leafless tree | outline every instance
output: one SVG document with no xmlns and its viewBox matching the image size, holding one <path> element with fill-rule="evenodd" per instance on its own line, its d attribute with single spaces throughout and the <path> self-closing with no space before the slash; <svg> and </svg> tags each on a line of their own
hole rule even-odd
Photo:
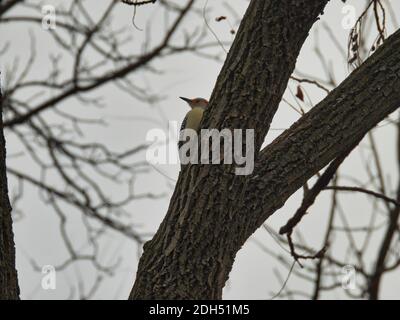
<svg viewBox="0 0 400 320">
<path fill-rule="evenodd" d="M 399 205 L 398 191 L 392 190 L 385 173 L 385 168 L 378 147 L 374 131 L 371 130 L 357 148 L 350 150 L 361 153 L 367 178 L 366 182 L 353 176 L 340 175 L 338 168 L 349 154 L 344 153 L 343 157 L 335 159 L 317 181 L 311 189 L 305 188 L 303 202 L 293 217 L 277 232 L 265 223 L 263 227 L 279 244 L 288 246 L 289 256 L 297 262 L 299 268 L 293 270 L 293 262 L 283 255 L 273 251 L 264 244 L 257 243 L 263 250 L 274 257 L 297 277 L 311 284 L 313 289 L 309 292 L 297 289 L 290 289 L 287 285 L 283 286 L 280 297 L 297 297 L 317 299 L 321 297 L 323 292 L 329 292 L 347 285 L 343 282 L 345 270 L 356 273 L 358 277 L 346 280 L 356 280 L 356 289 L 343 291 L 351 298 L 361 298 L 378 299 L 383 275 L 397 270 L 399 263 L 398 235 Z M 347 51 L 337 44 L 340 55 L 347 57 L 351 69 L 356 69 L 380 46 L 387 36 L 386 26 L 388 17 L 396 18 L 389 2 L 377 1 L 367 1 L 365 9 L 357 20 L 350 33 Z M 325 190 L 332 190 L 331 205 L 327 215 L 327 223 L 321 252 L 304 243 L 304 237 L 299 228 L 296 228 L 298 243 L 293 243 L 291 236 L 294 229 L 308 212 L 320 193 Z M 343 193 L 347 194 L 352 193 L 358 199 L 360 194 L 368 196 L 371 203 L 371 212 L 364 217 L 365 225 L 353 226 L 349 221 L 351 214 L 346 208 L 346 198 L 341 198 Z M 311 81 L 292 77 L 295 81 L 317 85 L 335 88 L 339 85 L 335 80 L 334 70 L 329 68 L 329 63 L 321 52 L 321 48 L 315 46 L 315 52 L 325 69 L 327 80 Z M 388 117 L 381 126 L 393 126 L 397 132 L 397 140 L 399 124 L 398 119 Z M 334 33 L 328 25 L 324 25 L 333 43 L 340 44 Z M 303 266 L 300 262 L 303 258 L 316 260 Z M 375 35 L 368 37 L 375 27 Z M 285 283 L 285 278 L 280 275 L 281 281 Z M 340 241 L 341 250 L 337 250 Z M 295 251 L 302 251 L 301 256 Z M 396 149 L 400 146 L 397 141 Z"/>
<path fill-rule="evenodd" d="M 135 181 L 153 170 L 143 156 L 149 145 L 145 142 L 117 152 L 113 146 L 90 137 L 87 133 L 94 127 L 107 128 L 107 119 L 96 115 L 95 110 L 106 107 L 99 90 L 109 86 L 129 95 L 135 107 L 135 100 L 152 106 L 163 98 L 141 80 L 147 75 L 154 75 L 163 72 L 160 68 L 153 65 L 154 61 L 189 52 L 208 58 L 206 50 L 213 47 L 220 48 L 218 41 L 208 41 L 206 28 L 199 18 L 191 29 L 181 27 L 182 22 L 189 12 L 198 17 L 203 13 L 199 8 L 194 8 L 194 0 L 187 3 L 161 1 L 157 4 L 165 17 L 163 34 L 157 42 L 151 38 L 151 30 L 158 27 L 159 21 L 148 20 L 144 30 L 139 30 L 134 21 L 136 13 L 119 1 L 105 1 L 100 6 L 102 12 L 93 12 L 93 1 L 82 1 L 74 0 L 65 2 L 56 8 L 55 29 L 51 25 L 51 16 L 46 16 L 45 4 L 34 1 L 5 1 L 0 6 L 0 24 L 4 27 L 23 25 L 29 31 L 30 39 L 29 58 L 22 64 L 26 56 L 25 52 L 13 57 L 13 63 L 1 70 L 4 79 L 2 103 L 5 133 L 15 152 L 8 155 L 7 174 L 15 186 L 10 195 L 15 219 L 30 212 L 22 212 L 20 205 L 26 200 L 25 193 L 35 189 L 40 199 L 59 219 L 58 227 L 68 256 L 54 267 L 58 271 L 64 270 L 80 261 L 90 261 L 97 276 L 93 285 L 81 284 L 70 290 L 78 291 L 78 298 L 91 298 L 99 286 L 100 281 L 117 270 L 119 260 L 115 258 L 105 264 L 100 254 L 104 241 L 111 232 L 117 232 L 125 236 L 140 247 L 150 235 L 139 230 L 126 207 L 134 200 L 162 198 L 163 193 L 136 192 Z M 49 74 L 36 75 L 33 67 L 38 59 L 38 34 L 43 35 L 43 30 L 49 41 L 57 44 L 57 50 L 48 56 Z M 86 244 L 80 245 L 70 236 L 69 223 L 78 214 L 86 234 Z M 126 21 L 123 28 L 115 28 L 115 11 L 119 8 L 133 12 L 131 21 Z M 7 42 L 2 44 L 0 55 L 9 61 L 13 43 Z M 141 34 L 144 40 L 132 49 L 132 34 Z M 41 272 L 41 263 L 30 255 L 29 259 L 35 270 Z M 120 198 L 111 197 L 109 192 L 114 189 L 119 190 Z M 156 1 L 134 2 L 136 6 Z M 84 113 L 76 112 L 77 108 L 91 110 Z M 29 169 L 22 164 L 30 162 Z"/>
<path fill-rule="evenodd" d="M 327 79 L 318 79 L 295 70 L 296 60 L 312 26 L 330 0 L 252 0 L 227 56 L 210 101 L 210 107 L 202 124 L 203 128 L 255 129 L 256 136 L 256 165 L 252 175 L 236 176 L 231 165 L 191 165 L 181 172 L 165 218 L 152 240 L 146 243 L 130 298 L 189 299 L 220 298 L 237 253 L 257 228 L 263 227 L 279 246 L 279 251 L 270 248 L 271 244 L 258 243 L 260 247 L 288 269 L 288 276 L 277 275 L 282 281 L 282 288 L 273 298 L 321 298 L 322 294 L 340 288 L 342 269 L 350 264 L 358 274 L 358 291 L 344 291 L 351 297 L 377 299 L 383 275 L 400 268 L 399 239 L 400 192 L 389 188 L 373 129 L 383 120 L 400 132 L 399 121 L 388 116 L 400 106 L 400 31 L 387 38 L 386 20 L 395 16 L 387 0 L 367 0 L 365 9 L 351 30 L 346 50 L 326 24 L 321 26 L 349 64 L 349 76 L 341 83 L 336 82 L 335 71 L 317 42 L 314 51 L 326 70 Z M 26 149 L 25 153 L 39 166 L 40 177 L 8 164 L 7 173 L 23 184 L 29 184 L 40 190 L 44 200 L 60 218 L 60 230 L 70 256 L 57 267 L 62 269 L 79 260 L 90 260 L 99 272 L 98 279 L 88 293 L 81 293 L 81 298 L 90 298 L 98 287 L 103 275 L 113 271 L 115 266 L 103 266 L 97 259 L 99 240 L 108 229 L 120 232 L 141 245 L 147 237 L 120 217 L 130 214 L 124 211 L 124 205 L 140 197 L 157 197 L 152 194 L 138 195 L 131 191 L 126 198 L 116 202 L 108 199 L 106 190 L 112 184 L 129 186 L 136 176 L 148 172 L 148 163 L 128 161 L 147 148 L 143 144 L 117 154 L 104 144 L 76 142 L 75 136 L 86 131 L 81 128 L 89 124 L 101 124 L 99 119 L 85 119 L 66 112 L 60 105 L 72 97 L 84 105 L 99 106 L 99 101 L 85 95 L 110 82 L 138 99 L 150 102 L 157 99 L 130 79 L 138 72 L 158 72 L 151 65 L 154 59 L 189 51 L 211 59 L 203 49 L 223 45 L 218 39 L 214 43 L 205 42 L 206 29 L 196 30 L 184 37 L 184 44 L 173 43 L 173 35 L 179 32 L 182 19 L 191 11 L 201 16 L 202 10 L 191 0 L 176 5 L 166 1 L 121 1 L 133 8 L 133 24 L 135 28 L 136 7 L 157 5 L 175 17 L 160 44 L 144 44 L 145 53 L 127 55 L 118 49 L 124 45 L 123 31 L 110 31 L 108 23 L 114 9 L 120 1 L 112 1 L 101 17 L 94 21 L 80 1 L 72 1 L 70 7 L 61 12 L 60 30 L 50 32 L 54 39 L 73 58 L 71 77 L 62 78 L 59 65 L 60 57 L 52 57 L 53 71 L 43 80 L 26 80 L 34 53 L 17 77 L 17 67 L 9 73 L 16 79 L 8 79 L 2 103 L 5 114 L 4 127 L 7 135 L 16 137 Z M 316 215 L 310 208 L 325 192 L 331 192 L 331 207 L 326 209 L 326 229 L 322 243 L 317 248 L 307 245 L 300 231 L 304 214 Z M 68 216 L 65 204 L 80 212 L 93 250 L 89 255 L 80 253 L 71 243 L 65 225 Z M 301 114 L 299 120 L 266 147 L 261 148 L 281 100 Z M 342 196 L 350 192 L 353 196 L 366 195 L 371 202 L 371 210 L 365 226 L 352 226 Z M 265 222 L 301 187 L 304 193 L 302 203 L 291 219 L 277 231 Z M 12 15 L 12 8 L 18 5 L 39 11 L 42 7 L 11 0 L 0 6 L 0 23 L 28 22 L 41 25 L 42 17 Z M 340 166 L 357 151 L 363 154 L 368 181 L 340 174 Z M 306 112 L 307 88 L 316 87 L 326 94 L 326 98 Z M 288 284 L 289 277 L 296 277 L 312 284 L 312 290 L 292 289 Z M 295 105 L 283 97 L 287 85 L 296 87 Z M 40 91 L 52 92 L 51 98 L 35 102 Z M 97 53 L 98 61 L 85 61 L 89 48 Z M 54 175 L 63 181 L 63 188 L 56 187 L 49 182 Z M 38 90 L 28 99 L 22 90 L 27 88 Z M 346 249 L 338 251 L 335 246 L 343 246 L 344 240 Z M 88 169 L 98 176 L 86 175 Z M 372 244 L 380 241 L 376 250 Z M 7 44 L 0 52 L 7 52 Z"/>
<path fill-rule="evenodd" d="M 289 273 L 314 283 L 314 291 L 289 290 L 286 279 L 282 277 L 283 289 L 274 296 L 319 298 L 321 291 L 333 290 L 342 286 L 339 276 L 343 267 L 350 263 L 361 276 L 360 292 L 346 292 L 353 297 L 378 298 L 379 284 L 384 273 L 397 269 L 399 265 L 399 254 L 395 239 L 398 235 L 399 202 L 398 193 L 393 198 L 386 188 L 372 129 L 400 106 L 400 57 L 397 51 L 400 43 L 399 30 L 386 40 L 386 2 L 377 0 L 367 1 L 367 7 L 355 24 L 350 34 L 347 59 L 351 73 L 340 85 L 335 82 L 334 72 L 326 62 L 322 48 L 316 46 L 316 53 L 327 67 L 328 80 L 323 81 L 295 76 L 291 77 L 299 51 L 310 29 L 329 1 L 262 1 L 252 0 L 247 10 L 219 77 L 210 101 L 211 107 L 202 124 L 203 128 L 254 128 L 256 133 L 256 166 L 253 174 L 247 177 L 235 176 L 230 165 L 215 166 L 199 165 L 184 169 L 180 176 L 166 216 L 158 231 L 151 241 L 145 244 L 136 279 L 130 298 L 220 299 L 237 252 L 248 238 L 262 225 L 287 252 L 287 257 L 260 244 L 270 254 L 287 266 Z M 265 148 L 261 147 L 290 78 L 297 83 L 314 85 L 328 93 L 323 100 L 306 113 L 301 104 L 305 98 L 305 91 L 299 85 L 296 96 L 300 102 L 297 108 L 302 115 L 300 119 Z M 324 240 L 320 248 L 313 248 L 292 239 L 293 231 L 323 190 L 332 190 L 333 197 Z M 364 146 L 365 136 L 367 141 L 373 167 L 369 161 L 366 165 L 370 178 L 367 184 L 341 185 L 344 178 L 337 173 L 340 166 L 360 143 Z M 374 204 L 369 225 L 361 228 L 350 226 L 340 204 L 339 196 L 341 192 L 361 193 L 373 198 Z M 276 232 L 264 224 L 300 186 L 305 190 L 301 206 L 290 220 Z M 372 272 L 365 264 L 364 260 L 372 234 L 383 229 L 383 239 L 375 257 Z M 333 237 L 338 234 L 347 237 L 348 244 L 343 258 L 333 250 Z M 367 38 L 363 35 L 370 11 L 376 30 L 376 37 L 372 44 L 366 44 Z M 378 201 L 382 202 L 388 217 L 384 223 L 376 218 L 381 212 Z M 332 30 L 328 30 L 334 43 L 338 44 Z M 364 232 L 364 240 L 355 235 L 358 231 Z M 316 180 L 312 187 L 307 187 L 310 179 Z"/>
</svg>

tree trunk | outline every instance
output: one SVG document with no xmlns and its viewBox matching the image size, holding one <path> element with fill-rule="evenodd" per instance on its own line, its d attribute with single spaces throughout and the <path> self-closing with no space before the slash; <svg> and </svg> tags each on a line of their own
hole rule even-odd
<svg viewBox="0 0 400 320">
<path fill-rule="evenodd" d="M 327 97 L 261 152 L 256 152 L 256 168 L 251 176 L 238 176 L 233 173 L 231 166 L 219 165 L 193 165 L 181 171 L 167 214 L 153 239 L 144 245 L 144 253 L 140 260 L 136 280 L 130 295 L 130 299 L 219 299 L 237 253 L 244 243 L 265 220 L 285 203 L 288 198 L 319 170 L 350 147 L 375 125 L 400 105 L 400 31 L 390 37 L 378 51 Z M 217 82 L 203 124 L 203 128 L 254 128 L 256 151 L 260 148 L 288 82 L 301 47 L 311 27 L 328 1 L 303 0 L 271 1 L 252 0 L 250 4 Z"/>
<path fill-rule="evenodd" d="M 1 126 L 0 135 L 0 299 L 19 299 L 19 289 L 17 277 L 17 272 L 15 266 L 15 248 L 13 236 L 12 226 L 11 207 L 8 196 L 8 192 L 6 170 L 6 149 L 3 128 L 2 112 L 3 110 L 3 98 L 0 91 L 0 128 Z"/>
<path fill-rule="evenodd" d="M 204 166 L 198 165 L 184 170 L 180 176 L 166 216 L 154 238 L 144 246 L 144 253 L 141 259 L 135 285 L 131 293 L 131 298 L 197 299 L 220 298 L 239 245 L 234 238 L 237 231 L 230 228 L 232 210 L 235 199 L 230 197 L 226 190 L 239 189 L 247 182 L 245 176 L 236 176 L 228 170 L 221 170 L 220 166 Z M 294 68 L 297 57 L 310 29 L 328 1 L 308 0 L 273 1 L 253 0 L 249 6 L 220 75 L 210 101 L 210 107 L 205 116 L 205 127 L 222 128 L 254 128 L 256 132 L 256 149 L 260 148 Z"/>
</svg>

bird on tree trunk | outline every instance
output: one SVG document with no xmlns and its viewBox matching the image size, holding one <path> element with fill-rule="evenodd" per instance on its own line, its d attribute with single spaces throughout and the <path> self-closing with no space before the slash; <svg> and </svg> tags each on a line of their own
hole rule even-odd
<svg viewBox="0 0 400 320">
<path fill-rule="evenodd" d="M 204 112 L 208 106 L 208 101 L 203 98 L 195 98 L 191 99 L 183 97 L 179 98 L 183 100 L 188 103 L 191 109 L 186 115 L 182 123 L 180 131 L 180 137 L 178 142 L 178 146 L 179 154 L 181 155 L 180 151 L 182 146 L 185 144 L 186 140 L 182 136 L 185 129 L 191 129 L 198 133 L 199 133 L 200 126 L 203 116 Z"/>
</svg>

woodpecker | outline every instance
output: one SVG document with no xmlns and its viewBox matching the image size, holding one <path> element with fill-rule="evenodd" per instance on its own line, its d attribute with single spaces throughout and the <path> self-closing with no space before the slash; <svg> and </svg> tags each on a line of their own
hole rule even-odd
<svg viewBox="0 0 400 320">
<path fill-rule="evenodd" d="M 179 98 L 183 100 L 188 103 L 191 109 L 186 115 L 182 123 L 181 128 L 181 132 L 185 129 L 192 129 L 198 132 L 200 128 L 200 124 L 203 117 L 204 112 L 208 106 L 208 101 L 203 98 L 197 98 L 191 99 L 183 97 Z M 178 141 L 178 150 L 186 142 L 184 141 Z"/>
</svg>

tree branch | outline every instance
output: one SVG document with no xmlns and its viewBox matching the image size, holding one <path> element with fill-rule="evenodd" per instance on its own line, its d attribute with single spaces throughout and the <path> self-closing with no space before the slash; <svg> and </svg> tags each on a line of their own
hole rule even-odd
<svg viewBox="0 0 400 320">
<path fill-rule="evenodd" d="M 140 261 L 136 281 L 129 298 L 206 299 L 221 298 L 222 290 L 232 266 L 234 258 L 242 243 L 241 235 L 244 229 L 235 223 L 240 221 L 234 211 L 241 197 L 235 197 L 243 190 L 247 177 L 231 174 L 231 167 L 202 165 L 187 166 L 181 173 L 166 216 L 154 238 L 144 246 L 144 253 Z M 286 1 L 270 0 L 252 0 L 243 19 L 234 42 L 219 76 L 203 121 L 203 128 L 255 129 L 255 149 L 259 150 L 285 90 L 290 76 L 294 69 L 297 57 L 309 31 L 328 1 L 304 0 L 290 0 Z"/>
<path fill-rule="evenodd" d="M 378 123 L 400 106 L 400 30 L 388 38 L 385 42 L 363 65 L 356 70 L 321 102 L 305 115 L 262 151 L 259 161 L 255 169 L 256 175 L 249 179 L 245 192 L 242 210 L 248 206 L 255 209 L 251 214 L 255 224 L 251 226 L 246 236 L 248 236 L 272 214 L 285 203 L 286 199 L 305 183 L 312 176 L 362 137 Z"/>
</svg>

